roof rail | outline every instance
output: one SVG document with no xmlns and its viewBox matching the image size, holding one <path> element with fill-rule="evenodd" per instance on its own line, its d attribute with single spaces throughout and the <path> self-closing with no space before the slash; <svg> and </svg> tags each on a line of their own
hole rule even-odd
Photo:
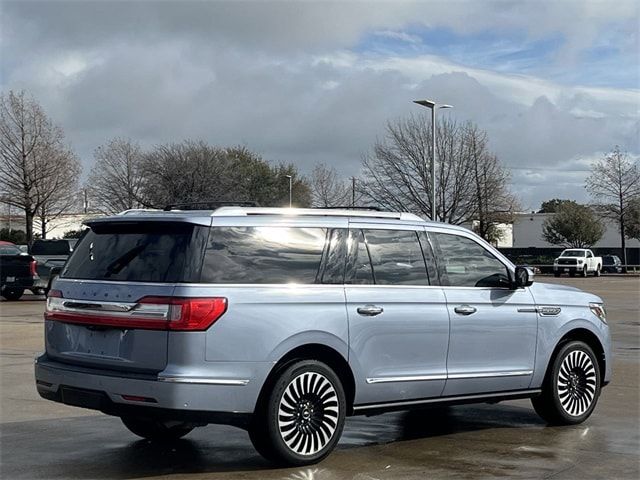
<svg viewBox="0 0 640 480">
<path fill-rule="evenodd" d="M 258 203 L 253 201 L 202 201 L 198 202 L 191 202 L 171 204 L 166 205 L 163 209 L 165 211 L 170 211 L 176 209 L 186 210 L 207 209 L 215 209 L 226 206 L 251 207 L 259 207 Z M 205 208 L 190 208 L 190 207 L 200 206 Z"/>
<path fill-rule="evenodd" d="M 327 207 L 313 207 L 311 208 L 322 209 L 330 209 L 351 210 L 375 211 L 376 211 L 380 212 L 385 211 L 380 208 L 376 206 L 329 206 Z"/>
<path fill-rule="evenodd" d="M 157 212 L 161 210 L 157 209 L 145 209 L 139 208 L 137 209 L 128 209 L 120 212 L 116 215 L 125 215 L 142 213 L 149 212 Z"/>
<path fill-rule="evenodd" d="M 329 216 L 352 217 L 390 219 L 412 221 L 419 221 L 423 222 L 424 220 L 415 214 L 403 212 L 391 212 L 371 210 L 326 209 L 310 208 L 286 208 L 270 207 L 248 208 L 228 206 L 229 207 L 222 207 L 212 212 L 212 216 L 255 216 L 268 215 L 301 216 Z"/>
</svg>

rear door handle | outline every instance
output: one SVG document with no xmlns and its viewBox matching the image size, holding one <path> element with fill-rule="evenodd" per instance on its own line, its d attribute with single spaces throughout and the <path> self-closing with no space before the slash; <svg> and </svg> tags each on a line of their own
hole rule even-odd
<svg viewBox="0 0 640 480">
<path fill-rule="evenodd" d="M 380 314 L 383 313 L 383 308 L 378 306 L 372 305 L 366 305 L 362 307 L 358 307 L 357 310 L 358 314 L 364 316 L 375 316 Z"/>
<path fill-rule="evenodd" d="M 476 308 L 468 305 L 460 305 L 462 306 L 455 307 L 454 310 L 457 313 L 461 315 L 470 315 L 476 312 L 477 310 Z"/>
</svg>

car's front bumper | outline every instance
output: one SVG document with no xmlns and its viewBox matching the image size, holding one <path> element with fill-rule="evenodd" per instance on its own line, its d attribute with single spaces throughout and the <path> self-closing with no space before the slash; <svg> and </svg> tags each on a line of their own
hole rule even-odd
<svg viewBox="0 0 640 480">
<path fill-rule="evenodd" d="M 573 273 L 582 272 L 583 266 L 581 265 L 554 265 L 553 269 L 554 273 Z"/>
<path fill-rule="evenodd" d="M 178 381 L 162 381 L 158 375 L 119 372 L 98 370 L 60 363 L 51 359 L 44 353 L 35 361 L 35 379 L 38 392 L 43 398 L 70 405 L 97 410 L 112 415 L 134 414 L 179 419 L 187 419 L 204 423 L 222 423 L 240 426 L 253 413 L 262 383 L 253 378 L 246 383 L 229 384 L 185 383 Z M 268 374 L 268 363 L 264 367 L 264 377 Z"/>
</svg>

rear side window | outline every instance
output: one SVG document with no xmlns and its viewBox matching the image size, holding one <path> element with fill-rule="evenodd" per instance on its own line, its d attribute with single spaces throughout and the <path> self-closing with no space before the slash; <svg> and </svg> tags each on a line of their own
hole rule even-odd
<svg viewBox="0 0 640 480">
<path fill-rule="evenodd" d="M 215 227 L 211 228 L 202 269 L 202 282 L 209 283 L 236 284 L 283 284 L 290 283 L 307 284 L 322 283 L 324 278 L 324 283 L 337 283 L 342 280 L 341 262 L 335 257 L 328 269 L 322 267 L 323 254 L 330 256 L 330 249 L 324 247 L 327 243 L 331 244 L 331 230 L 324 228 L 282 227 L 263 226 L 265 227 Z"/>
<path fill-rule="evenodd" d="M 206 241 L 208 228 L 185 223 L 150 222 L 130 223 L 118 223 L 114 222 L 96 226 L 85 235 L 77 245 L 62 274 L 62 278 L 147 282 L 197 282 L 199 278 L 202 254 Z"/>
</svg>

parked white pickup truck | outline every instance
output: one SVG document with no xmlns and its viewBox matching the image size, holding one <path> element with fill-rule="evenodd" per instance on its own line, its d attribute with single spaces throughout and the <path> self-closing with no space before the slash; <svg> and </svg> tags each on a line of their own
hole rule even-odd
<svg viewBox="0 0 640 480">
<path fill-rule="evenodd" d="M 562 252 L 560 256 L 554 260 L 554 264 L 553 268 L 555 277 L 559 277 L 563 273 L 568 273 L 571 277 L 578 273 L 585 277 L 589 273 L 593 273 L 595 277 L 600 275 L 603 262 L 601 257 L 596 257 L 590 249 L 567 249 Z"/>
</svg>

